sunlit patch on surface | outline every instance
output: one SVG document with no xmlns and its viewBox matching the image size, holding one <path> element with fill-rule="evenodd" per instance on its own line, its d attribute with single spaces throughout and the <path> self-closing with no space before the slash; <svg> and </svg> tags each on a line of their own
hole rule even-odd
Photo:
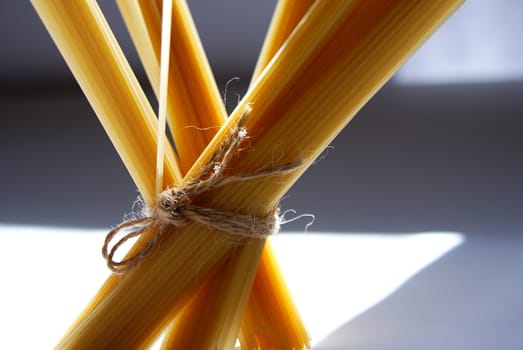
<svg viewBox="0 0 523 350">
<path fill-rule="evenodd" d="M 317 343 L 340 326 L 384 299 L 411 277 L 449 251 L 463 242 L 463 236 L 457 233 L 442 233 L 398 234 L 280 234 L 272 239 L 275 251 L 298 307 L 313 338 L 313 343 Z M 85 306 L 109 274 L 100 253 L 105 231 L 96 230 L 61 229 L 45 227 L 11 226 L 0 225 L 0 237 L 4 248 L 0 258 L 0 271 L 2 278 L 0 305 L 0 328 L 6 330 L 0 338 L 0 349 L 45 349 L 52 348 Z"/>
<path fill-rule="evenodd" d="M 396 290 L 407 280 L 449 251 L 463 242 L 464 238 L 461 234 L 448 232 L 404 234 L 312 234 L 278 235 L 274 241 L 274 248 L 287 281 L 300 311 L 313 339 L 314 345 L 345 323 L 384 299 Z"/>
</svg>

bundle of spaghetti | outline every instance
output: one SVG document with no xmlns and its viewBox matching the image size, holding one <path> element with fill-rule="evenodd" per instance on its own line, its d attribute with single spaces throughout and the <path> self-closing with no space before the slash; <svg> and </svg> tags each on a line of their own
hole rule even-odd
<svg viewBox="0 0 523 350">
<path fill-rule="evenodd" d="M 184 50 L 185 55 L 181 56 L 186 58 L 184 62 L 180 64 L 177 60 L 173 60 L 174 63 L 177 64 L 178 69 L 173 70 L 176 72 L 180 72 L 180 66 L 183 66 L 185 68 L 184 72 L 188 71 L 192 73 L 191 69 L 187 69 L 193 67 L 189 65 L 188 66 L 187 62 L 197 62 L 198 57 L 202 60 L 201 55 L 198 55 L 198 50 L 193 50 L 193 56 L 186 54 L 192 52 L 188 50 Z M 116 145 L 121 141 L 127 141 L 135 145 L 140 145 L 139 139 L 128 133 L 126 134 L 112 132 L 109 128 L 108 132 L 111 138 Z M 208 92 L 208 95 L 200 98 L 202 100 L 211 100 L 212 96 L 212 89 L 208 88 L 204 89 L 190 89 L 179 84 L 176 84 L 178 90 L 185 89 L 190 92 L 185 95 L 188 96 L 196 96 L 197 101 L 201 94 L 197 93 L 201 91 Z M 94 304 L 103 299 L 104 295 L 110 291 L 112 286 L 116 284 L 114 280 L 118 277 L 113 275 L 104 288 L 101 288 L 97 296 L 94 298 L 93 303 Z M 187 15 L 187 10 L 183 6 L 175 7 L 175 12 L 174 19 L 183 19 L 187 20 L 188 16 Z M 152 187 L 152 181 L 148 181 L 149 185 L 145 190 L 143 190 L 144 186 L 137 186 L 142 189 L 142 193 L 145 198 L 152 198 L 154 191 Z M 283 315 L 289 314 L 293 314 L 293 313 L 288 311 L 277 309 L 272 309 L 268 308 L 263 310 L 266 314 L 273 314 L 274 312 L 278 312 Z M 112 113 L 98 113 L 100 118 L 103 123 L 111 122 L 110 118 Z M 192 27 L 184 23 L 175 22 L 173 29 L 177 29 L 184 30 Z M 127 127 L 131 127 L 135 126 L 138 132 L 143 129 L 142 123 L 138 120 L 139 121 L 134 121 Z M 193 82 L 198 81 L 205 83 L 213 80 L 207 76 L 206 79 L 191 79 L 181 80 Z M 93 91 L 97 89 L 84 89 L 91 98 L 91 100 L 103 97 L 103 95 L 95 94 L 89 95 L 88 91 Z M 179 101 L 182 99 L 176 99 L 175 96 L 170 99 L 171 103 L 186 103 L 191 102 L 186 99 Z M 121 87 L 125 87 L 125 84 L 120 84 L 120 86 L 112 86 L 110 89 L 114 91 L 118 91 L 122 90 Z M 125 2 L 121 2 L 120 7 L 125 11 L 125 6 L 129 6 L 133 3 Z M 109 74 L 105 74 L 108 72 L 117 71 L 117 69 L 107 69 L 105 73 L 98 75 L 101 76 L 112 76 Z M 274 262 L 268 262 L 273 265 L 272 274 L 277 275 L 276 267 Z M 93 65 L 85 64 L 81 65 L 80 63 L 81 68 L 89 67 L 90 66 L 95 67 L 99 67 L 99 64 Z M 206 121 L 209 126 L 217 124 L 212 121 L 213 118 L 209 118 Z M 200 69 L 195 72 L 197 73 L 203 71 L 205 72 L 205 69 L 202 69 L 202 64 L 195 66 Z M 154 59 L 154 64 L 156 67 L 156 72 L 158 72 L 158 59 Z M 216 115 L 220 115 L 217 113 L 203 113 L 203 115 L 209 115 L 211 116 Z M 274 298 L 279 296 L 279 294 L 275 294 L 273 295 L 266 298 Z M 92 78 L 98 76 L 94 74 L 87 75 L 87 77 Z M 303 325 L 300 323 L 298 323 L 299 329 L 303 331 Z M 149 68 L 154 68 L 154 65 L 145 65 L 146 69 Z M 135 167 L 131 166 L 129 170 L 132 174 Z M 146 149 L 141 153 L 150 155 Z M 116 46 L 116 45 L 113 39 L 110 46 Z M 137 164 L 139 165 L 146 163 L 142 161 L 138 161 Z M 198 77 L 198 74 L 188 74 L 194 77 Z M 273 326 L 277 329 L 280 328 L 277 323 Z M 155 43 L 155 41 L 150 40 L 146 40 L 146 42 Z M 155 75 L 150 73 L 150 79 L 152 79 Z M 135 29 L 138 27 L 135 25 L 129 27 Z M 173 120 L 179 124 L 180 120 L 178 119 Z M 142 60 L 148 57 L 141 55 Z M 120 118 L 119 121 L 121 122 L 125 122 L 125 120 Z M 175 33 L 176 37 L 181 37 L 183 34 L 177 35 Z M 129 71 L 128 67 L 124 67 L 124 70 Z M 145 45 L 141 46 L 137 45 L 139 49 L 141 47 L 146 47 Z M 133 91 L 139 91 L 135 86 Z M 270 286 L 266 285 L 265 284 L 264 288 L 266 289 Z M 123 114 L 122 112 L 121 114 L 117 114 L 117 116 L 122 116 Z M 200 124 L 201 128 L 205 128 L 205 126 Z M 132 150 L 128 150 L 130 154 L 133 153 Z M 148 169 L 148 174 L 151 174 L 150 169 Z M 124 16 L 127 20 L 130 16 Z M 107 62 L 111 60 L 103 60 L 103 62 Z M 74 72 L 76 68 L 71 67 Z M 95 306 L 92 304 L 89 309 Z M 119 106 L 122 104 L 117 104 L 114 106 Z M 298 313 L 294 310 L 294 315 Z M 88 56 L 78 56 L 81 57 L 90 57 Z M 206 137 L 205 133 L 201 136 Z M 159 42 L 157 47 L 159 51 Z M 129 98 L 125 98 L 125 100 L 129 100 Z M 195 126 L 195 123 L 190 124 Z M 287 338 L 292 339 L 292 336 Z M 97 37 L 93 35 L 94 39 Z M 135 39 L 136 35 L 132 37 Z M 158 56 L 160 54 L 155 52 Z M 183 160 L 182 162 L 181 162 L 183 167 Z M 196 44 L 194 47 L 197 48 Z M 189 113 L 189 118 L 191 115 Z M 214 118 L 215 120 L 219 118 Z M 139 52 L 143 54 L 143 52 Z M 69 62 L 71 64 L 70 59 Z M 103 84 L 101 87 L 103 88 Z M 138 176 L 141 174 L 137 174 Z"/>
<path fill-rule="evenodd" d="M 209 141 L 205 137 L 225 120 L 225 113 L 215 87 L 212 76 L 187 7 L 183 2 L 176 2 L 173 12 L 173 24 L 171 37 L 176 38 L 171 44 L 171 62 L 169 72 L 171 90 L 168 100 L 171 107 L 168 114 L 169 123 L 174 135 L 182 172 L 193 159 L 194 152 L 187 155 L 183 146 L 192 142 L 197 137 L 204 139 L 191 145 L 195 148 Z M 261 259 L 260 266 L 249 303 L 254 306 L 247 308 L 242 328 L 247 330 L 241 333 L 252 335 L 254 339 L 263 339 L 262 344 L 248 343 L 245 338 L 242 342 L 242 348 L 267 348 L 268 343 L 274 348 L 290 349 L 295 348 L 304 348 L 309 346 L 309 338 L 280 271 L 268 243 Z M 118 1 L 119 7 L 152 86 L 158 86 L 160 49 L 161 1 L 142 0 L 135 3 L 126 1 Z M 273 55 L 293 29 L 310 4 L 306 2 L 281 1 L 277 9 L 260 60 L 265 66 L 269 55 Z M 203 323 L 199 322 L 180 334 L 199 334 L 198 339 L 206 339 L 204 331 L 198 327 Z M 175 331 L 166 334 L 164 348 L 176 348 Z M 195 298 L 185 309 L 184 313 L 191 315 L 197 314 L 190 305 L 198 304 Z M 203 110 L 200 101 L 214 101 L 203 106 L 214 106 L 214 109 Z M 189 126 L 192 133 L 176 133 L 176 130 L 186 130 Z M 202 300 L 207 300 L 210 296 L 200 293 Z M 176 117 L 183 113 L 184 119 Z M 181 138 L 182 147 L 177 146 Z M 190 325 L 186 320 L 183 325 Z M 171 330 L 180 329 L 174 326 Z M 216 290 L 208 286 L 207 289 Z"/>
<path fill-rule="evenodd" d="M 249 148 L 239 154 L 231 169 L 231 174 L 251 173 L 268 167 L 300 160 L 308 166 L 372 95 L 427 36 L 459 5 L 460 1 L 423 2 L 400 0 L 383 2 L 361 1 L 333 2 L 316 2 L 300 24 L 251 88 L 231 117 L 220 130 L 187 174 L 186 179 L 194 178 L 228 137 L 250 103 L 254 107 L 245 125 L 250 135 Z M 239 324 L 256 272 L 258 258 L 263 251 L 264 239 L 252 239 L 246 242 L 196 223 L 190 223 L 162 241 L 161 247 L 136 268 L 106 284 L 113 287 L 97 305 L 91 304 L 61 342 L 58 348 L 133 348 L 148 345 L 182 309 L 189 299 L 219 271 L 223 272 L 222 288 L 200 309 L 208 324 L 216 329 L 216 337 L 212 339 L 214 348 L 232 348 L 238 334 Z M 131 106 L 142 112 L 133 112 L 144 124 L 153 125 L 147 104 L 136 89 L 135 81 L 122 58 L 95 3 L 33 0 L 35 7 L 69 63 L 86 94 L 97 95 L 92 89 L 105 84 L 107 95 L 89 99 L 98 115 L 114 113 L 116 119 L 130 108 L 109 106 L 118 92 L 111 91 L 125 84 L 126 97 L 138 102 Z M 304 167 L 291 174 L 257 179 L 224 186 L 197 198 L 197 205 L 241 212 L 263 217 L 273 211 L 281 197 L 305 169 Z M 142 135 L 142 146 L 154 155 L 155 134 L 150 131 Z M 222 297 L 231 301 L 230 295 L 235 296 L 236 304 L 226 305 L 232 317 L 217 311 Z M 106 56 L 112 59 L 104 66 L 117 69 L 117 75 L 99 68 L 82 67 L 105 60 Z M 117 122 L 103 124 L 109 134 L 128 132 Z M 168 152 L 166 157 L 167 171 L 166 181 L 172 181 L 176 171 Z M 131 163 L 127 147 L 125 143 L 116 146 L 125 162 Z M 106 46 L 94 45 L 93 34 L 111 38 Z M 142 185 L 151 179 L 145 178 L 134 181 Z M 70 61 L 82 62 L 76 68 Z M 103 72 L 111 76 L 104 79 Z"/>
</svg>

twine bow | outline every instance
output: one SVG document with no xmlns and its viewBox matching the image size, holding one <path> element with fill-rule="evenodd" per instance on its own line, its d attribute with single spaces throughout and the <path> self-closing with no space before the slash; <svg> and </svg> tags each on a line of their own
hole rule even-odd
<svg viewBox="0 0 523 350">
<path fill-rule="evenodd" d="M 209 161 L 204 165 L 196 178 L 184 184 L 176 185 L 161 192 L 154 205 L 146 208 L 144 217 L 125 221 L 110 231 L 106 236 L 102 250 L 102 254 L 111 270 L 117 273 L 124 273 L 134 268 L 157 247 L 165 235 L 192 222 L 196 222 L 236 236 L 263 239 L 279 230 L 279 221 L 278 208 L 274 209 L 268 216 L 264 217 L 220 210 L 212 208 L 201 207 L 193 204 L 193 199 L 201 194 L 228 184 L 263 177 L 288 174 L 301 166 L 303 162 L 299 160 L 275 167 L 265 168 L 255 172 L 227 176 L 223 175 L 234 155 L 240 151 L 240 146 L 247 136 L 245 125 L 251 109 L 247 109 L 240 118 L 238 124 L 232 129 L 229 137 L 225 139 L 215 151 Z M 155 231 L 147 241 L 136 251 L 120 261 L 116 261 L 114 257 L 119 248 L 130 239 L 140 236 L 150 230 Z M 110 248 L 111 243 L 120 232 L 124 234 Z"/>
</svg>

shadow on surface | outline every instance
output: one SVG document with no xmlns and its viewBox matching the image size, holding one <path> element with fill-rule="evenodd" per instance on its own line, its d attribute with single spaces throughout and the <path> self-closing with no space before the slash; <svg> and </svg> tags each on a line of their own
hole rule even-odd
<svg viewBox="0 0 523 350">
<path fill-rule="evenodd" d="M 403 286 L 386 299 L 336 330 L 316 346 L 316 350 L 378 350 L 401 349 L 407 350 L 422 349 L 432 350 L 447 349 L 451 350 L 472 349 L 486 350 L 495 349 L 517 350 L 523 348 L 523 336 L 520 331 L 523 327 L 523 321 L 520 316 L 523 309 L 523 285 L 515 276 L 523 276 L 523 256 L 521 252 L 523 245 L 521 238 L 495 235 L 467 235 L 467 241 L 441 258 L 406 282 Z"/>
</svg>

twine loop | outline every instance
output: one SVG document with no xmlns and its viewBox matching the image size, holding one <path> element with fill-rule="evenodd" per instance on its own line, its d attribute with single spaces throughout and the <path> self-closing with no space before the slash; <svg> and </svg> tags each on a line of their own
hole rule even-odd
<svg viewBox="0 0 523 350">
<path fill-rule="evenodd" d="M 183 184 L 173 186 L 160 193 L 154 205 L 146 207 L 142 217 L 125 221 L 110 231 L 106 236 L 102 250 L 102 254 L 112 272 L 121 273 L 129 271 L 139 264 L 157 248 L 166 235 L 192 222 L 196 222 L 232 235 L 244 238 L 251 238 L 264 239 L 279 230 L 280 220 L 277 206 L 265 217 L 198 206 L 193 203 L 198 195 L 231 183 L 251 180 L 257 178 L 278 175 L 285 175 L 297 169 L 303 164 L 302 160 L 295 161 L 274 167 L 265 168 L 255 172 L 232 175 L 224 175 L 234 155 L 241 151 L 240 146 L 247 136 L 245 125 L 250 113 L 249 107 L 240 118 L 238 123 L 231 131 L 230 136 L 223 141 L 213 154 L 209 161 L 205 163 L 197 177 Z M 115 255 L 119 248 L 128 240 L 142 235 L 148 231 L 152 231 L 144 244 L 121 261 L 115 260 Z M 115 238 L 118 234 L 123 234 L 120 239 Z"/>
</svg>

